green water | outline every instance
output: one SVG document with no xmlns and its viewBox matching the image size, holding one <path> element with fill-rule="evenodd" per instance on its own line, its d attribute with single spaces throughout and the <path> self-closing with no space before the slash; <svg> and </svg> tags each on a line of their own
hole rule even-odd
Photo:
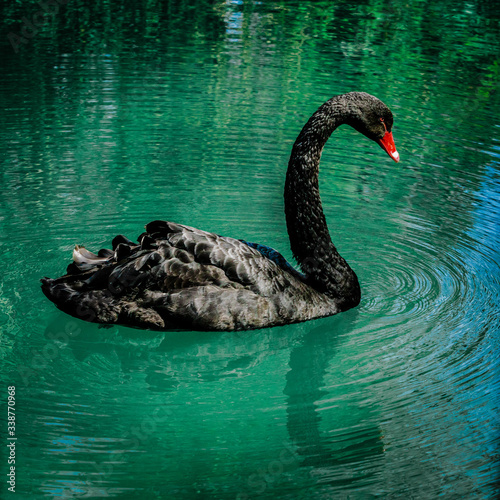
<svg viewBox="0 0 500 500">
<path fill-rule="evenodd" d="M 33 2 L 1 4 L 3 19 L 0 91 L 0 311 L 2 495 L 7 499 L 7 386 L 16 386 L 16 498 L 235 499 L 496 498 L 499 483 L 500 177 L 500 8 L 492 1 L 333 2 L 291 1 L 96 2 L 91 8 L 77 0 L 47 16 L 47 24 L 13 48 L 8 33 L 21 35 L 23 16 L 32 21 L 41 7 Z M 290 146 L 312 112 L 329 97 L 358 89 L 379 96 L 395 113 L 394 137 L 402 162 L 395 164 L 378 146 L 347 127 L 335 131 L 322 157 L 320 185 L 324 208 L 334 242 L 359 276 L 364 297 L 358 308 L 333 317 L 285 327 L 237 333 L 168 332 L 160 334 L 119 327 L 104 330 L 61 313 L 41 294 L 38 279 L 63 275 L 75 242 L 94 250 L 107 246 L 119 232 L 135 239 L 147 221 L 162 218 L 275 247 L 291 260 L 284 218 L 282 193 Z"/>
</svg>

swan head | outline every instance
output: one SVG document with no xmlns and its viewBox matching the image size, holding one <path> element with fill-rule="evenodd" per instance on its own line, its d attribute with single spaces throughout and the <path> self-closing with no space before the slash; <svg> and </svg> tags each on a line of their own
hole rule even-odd
<svg viewBox="0 0 500 500">
<path fill-rule="evenodd" d="M 345 122 L 370 139 L 378 143 L 395 162 L 399 162 L 400 158 L 395 145 L 392 133 L 393 117 L 391 110 L 379 99 L 369 94 L 362 92 L 353 92 L 346 94 L 349 104 L 349 117 Z"/>
</svg>

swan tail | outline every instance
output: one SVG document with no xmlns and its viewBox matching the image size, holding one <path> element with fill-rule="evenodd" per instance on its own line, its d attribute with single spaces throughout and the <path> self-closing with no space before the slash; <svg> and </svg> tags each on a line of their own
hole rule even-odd
<svg viewBox="0 0 500 500">
<path fill-rule="evenodd" d="M 68 266 L 66 275 L 56 279 L 45 278 L 41 279 L 41 288 L 46 297 L 50 300 L 61 310 L 75 317 L 86 321 L 111 325 L 119 323 L 146 329 L 163 329 L 165 325 L 164 321 L 157 312 L 150 308 L 142 306 L 135 301 L 134 288 L 139 285 L 143 277 L 132 272 L 124 273 L 120 271 L 120 266 L 127 263 L 134 254 L 142 249 L 139 244 L 130 240 L 122 235 L 117 235 L 112 242 L 112 249 L 101 249 L 97 254 L 87 250 L 84 246 L 76 245 L 72 253 L 73 260 Z"/>
<path fill-rule="evenodd" d="M 66 275 L 56 279 L 45 278 L 41 279 L 41 288 L 46 297 L 50 300 L 61 310 L 77 318 L 90 322 L 105 324 L 124 324 L 145 329 L 161 329 L 165 328 L 165 322 L 157 312 L 150 308 L 139 305 L 134 299 L 134 288 L 139 285 L 143 276 L 134 272 L 123 273 L 120 269 L 121 265 L 126 264 L 135 253 L 141 250 L 139 243 L 130 240 L 122 235 L 113 238 L 112 245 L 113 249 L 102 249 L 96 254 L 87 250 L 84 246 L 76 245 L 73 251 L 73 262 L 68 266 Z"/>
<path fill-rule="evenodd" d="M 73 262 L 67 267 L 67 275 L 79 274 L 94 270 L 95 271 L 113 262 L 119 262 L 130 256 L 139 247 L 138 243 L 132 241 L 122 235 L 118 235 L 113 239 L 112 244 L 113 250 L 103 248 L 96 254 L 91 252 L 81 245 L 76 245 L 73 251 Z"/>
<path fill-rule="evenodd" d="M 105 251 L 101 250 L 97 255 L 87 250 L 84 246 L 76 245 L 72 253 L 73 262 L 67 267 L 67 274 L 78 274 L 90 271 L 90 270 L 99 268 L 113 257 L 114 252 L 110 255 Z"/>
<path fill-rule="evenodd" d="M 98 276 L 99 271 L 84 281 L 76 281 L 73 276 L 67 275 L 57 279 L 41 278 L 41 288 L 46 297 L 50 300 L 62 311 L 74 317 L 85 321 L 110 325 L 117 324 L 126 324 L 134 327 L 157 330 L 165 328 L 165 323 L 161 316 L 153 309 L 146 307 L 142 307 L 134 301 L 115 295 L 107 288 L 98 289 L 89 288 L 89 284 L 95 286 L 100 279 L 104 280 L 104 276 Z"/>
</svg>

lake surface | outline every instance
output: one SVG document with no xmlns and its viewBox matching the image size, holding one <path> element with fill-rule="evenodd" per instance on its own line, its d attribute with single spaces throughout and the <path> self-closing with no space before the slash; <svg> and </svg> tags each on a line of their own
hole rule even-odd
<svg viewBox="0 0 500 500">
<path fill-rule="evenodd" d="M 7 33 L 22 34 L 24 16 L 30 23 L 41 7 L 33 2 L 2 7 L 7 27 L 2 36 L 0 159 L 0 343 L 2 402 L 7 402 L 7 387 L 15 386 L 16 498 L 317 499 L 380 498 L 497 498 L 499 482 L 500 297 L 500 12 L 494 2 L 462 1 L 389 3 L 232 1 L 102 2 L 90 8 L 75 0 L 47 15 L 48 23 L 19 42 Z M 173 332 L 155 333 L 120 327 L 105 329 L 72 318 L 59 311 L 40 293 L 39 278 L 63 275 L 75 243 L 94 251 L 108 246 L 117 233 L 136 239 L 150 220 L 165 219 L 272 246 L 291 259 L 283 209 L 283 188 L 290 147 L 309 116 L 329 97 L 353 90 L 367 91 L 383 100 L 395 113 L 394 136 L 402 161 L 396 165 L 380 148 L 347 126 L 336 130 L 325 148 L 320 171 L 321 196 L 333 241 L 359 276 L 363 297 L 359 307 L 334 317 L 284 327 L 236 333 Z M 7 411 L 4 403 L 1 436 L 7 428 Z M 1 455 L 2 478 L 7 472 L 7 456 Z"/>
</svg>

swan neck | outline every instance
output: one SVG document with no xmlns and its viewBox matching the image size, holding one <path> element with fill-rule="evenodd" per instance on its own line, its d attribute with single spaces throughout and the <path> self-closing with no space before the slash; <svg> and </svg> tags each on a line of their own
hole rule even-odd
<svg viewBox="0 0 500 500">
<path fill-rule="evenodd" d="M 344 104 L 337 97 L 327 102 L 314 113 L 302 130 L 293 146 L 287 172 L 284 197 L 287 227 L 292 251 L 308 280 L 313 287 L 336 300 L 343 311 L 359 303 L 360 297 L 359 283 L 355 274 L 347 263 L 340 255 L 332 242 L 320 198 L 318 177 L 321 154 L 326 142 L 335 129 L 348 120 L 349 113 Z"/>
</svg>

